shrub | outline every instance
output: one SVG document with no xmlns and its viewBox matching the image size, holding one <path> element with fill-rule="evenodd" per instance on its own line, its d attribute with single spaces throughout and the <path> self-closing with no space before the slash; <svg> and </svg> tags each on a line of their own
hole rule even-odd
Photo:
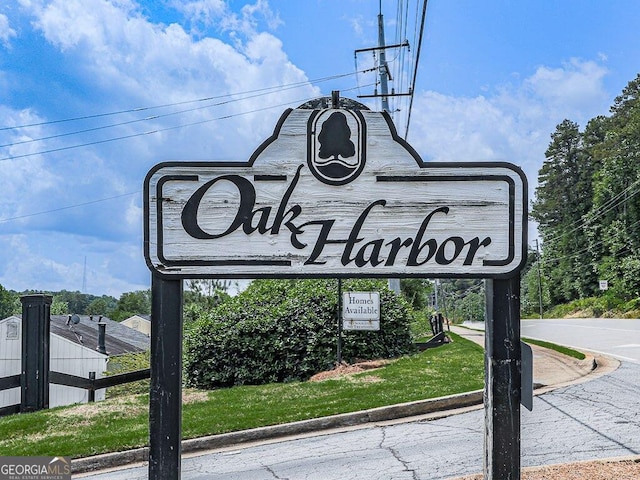
<svg viewBox="0 0 640 480">
<path fill-rule="evenodd" d="M 334 367 L 336 360 L 337 330 L 337 280 L 256 280 L 239 295 L 201 316 L 185 333 L 184 358 L 185 377 L 188 385 L 201 388 L 306 380 L 315 373 Z M 410 331 L 410 309 L 406 301 L 389 290 L 384 281 L 350 280 L 343 283 L 343 291 L 379 291 L 381 304 L 381 330 L 377 332 L 343 332 L 342 359 L 349 362 L 359 359 L 386 358 L 395 357 L 411 351 L 413 347 Z"/>
<path fill-rule="evenodd" d="M 431 317 L 435 311 L 431 309 L 414 310 L 411 322 L 411 330 L 414 340 L 418 342 L 424 342 L 433 336 L 431 325 Z"/>
<path fill-rule="evenodd" d="M 105 376 L 120 374 L 149 368 L 150 364 L 150 350 L 136 353 L 130 353 L 112 357 L 110 358 Z M 148 393 L 149 391 L 150 380 L 146 379 L 110 387 L 106 390 L 106 398 L 113 398 L 119 396 L 131 395 L 135 394 Z"/>
</svg>

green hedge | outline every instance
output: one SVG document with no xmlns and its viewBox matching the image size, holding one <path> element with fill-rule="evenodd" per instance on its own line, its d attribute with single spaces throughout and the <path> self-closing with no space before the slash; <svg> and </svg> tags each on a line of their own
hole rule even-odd
<svg viewBox="0 0 640 480">
<path fill-rule="evenodd" d="M 337 327 L 337 280 L 255 280 L 244 292 L 203 315 L 185 331 L 184 359 L 185 377 L 188 385 L 200 388 L 212 388 L 225 386 L 305 380 L 317 372 L 332 368 L 336 361 Z M 342 360 L 348 362 L 363 359 L 396 357 L 412 351 L 413 345 L 410 330 L 410 308 L 404 299 L 391 292 L 384 281 L 360 280 L 343 281 L 343 291 L 379 291 L 381 306 L 381 330 L 377 332 L 343 332 Z"/>
</svg>

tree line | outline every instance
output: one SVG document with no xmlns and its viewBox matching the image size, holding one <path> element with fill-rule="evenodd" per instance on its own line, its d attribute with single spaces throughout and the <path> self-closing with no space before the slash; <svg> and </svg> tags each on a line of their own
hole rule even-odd
<svg viewBox="0 0 640 480">
<path fill-rule="evenodd" d="M 51 315 L 58 315 L 76 314 L 83 315 L 102 315 L 117 321 L 121 321 L 135 314 L 150 314 L 151 300 L 150 290 L 142 290 L 124 293 L 117 299 L 112 296 L 106 295 L 98 296 L 77 291 L 71 291 L 63 290 L 55 292 L 49 291 L 44 292 L 40 291 L 28 290 L 20 292 L 6 289 L 0 284 L 0 319 L 13 315 L 21 316 L 22 306 L 19 298 L 24 295 L 44 293 L 52 296 Z"/>
<path fill-rule="evenodd" d="M 601 298 L 600 309 L 634 310 L 640 305 L 640 74 L 615 98 L 609 115 L 592 118 L 582 131 L 576 122 L 567 119 L 558 125 L 552 135 L 539 176 L 530 215 L 537 222 L 541 245 L 540 255 L 534 251 L 530 254 L 529 268 L 523 278 L 523 307 L 530 312 L 537 311 L 540 297 L 544 308 L 592 297 Z M 600 280 L 607 280 L 608 290 L 600 291 Z"/>
<path fill-rule="evenodd" d="M 149 289 L 122 293 L 118 298 L 108 295 L 98 296 L 77 291 L 44 291 L 27 290 L 20 292 L 6 289 L 0 284 L 0 320 L 12 315 L 21 315 L 21 307 L 20 297 L 27 294 L 44 293 L 52 296 L 51 315 L 58 315 L 76 314 L 81 315 L 102 315 L 116 321 L 122 321 L 136 314 L 151 314 L 151 290 Z M 229 297 L 228 290 L 233 286 L 231 281 L 213 280 L 190 280 L 185 282 L 184 301 L 184 312 L 186 321 L 195 320 L 201 312 L 206 311 L 221 303 Z"/>
</svg>

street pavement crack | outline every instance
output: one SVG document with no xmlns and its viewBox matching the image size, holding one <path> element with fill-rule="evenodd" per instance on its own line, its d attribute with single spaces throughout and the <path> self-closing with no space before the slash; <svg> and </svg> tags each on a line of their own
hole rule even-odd
<svg viewBox="0 0 640 480">
<path fill-rule="evenodd" d="M 391 454 L 403 467 L 404 471 L 411 473 L 413 480 L 419 480 L 418 474 L 415 469 L 409 467 L 409 462 L 402 459 L 398 451 L 392 447 L 384 445 L 386 440 L 386 427 L 381 427 L 382 437 L 378 447 L 382 450 L 388 450 Z"/>
<path fill-rule="evenodd" d="M 271 467 L 267 465 L 263 465 L 263 468 L 267 471 L 272 475 L 274 479 L 279 480 L 288 480 L 288 478 L 286 477 L 280 477 Z"/>
</svg>

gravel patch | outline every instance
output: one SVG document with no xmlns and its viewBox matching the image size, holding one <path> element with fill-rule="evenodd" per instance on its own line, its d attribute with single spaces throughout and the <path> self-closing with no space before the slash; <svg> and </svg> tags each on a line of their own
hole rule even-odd
<svg viewBox="0 0 640 480">
<path fill-rule="evenodd" d="M 640 456 L 639 458 L 624 460 L 602 460 L 572 463 L 556 465 L 523 468 L 521 474 L 521 480 L 636 480 L 640 479 Z M 455 480 L 483 480 L 482 474 L 460 477 Z"/>
</svg>

